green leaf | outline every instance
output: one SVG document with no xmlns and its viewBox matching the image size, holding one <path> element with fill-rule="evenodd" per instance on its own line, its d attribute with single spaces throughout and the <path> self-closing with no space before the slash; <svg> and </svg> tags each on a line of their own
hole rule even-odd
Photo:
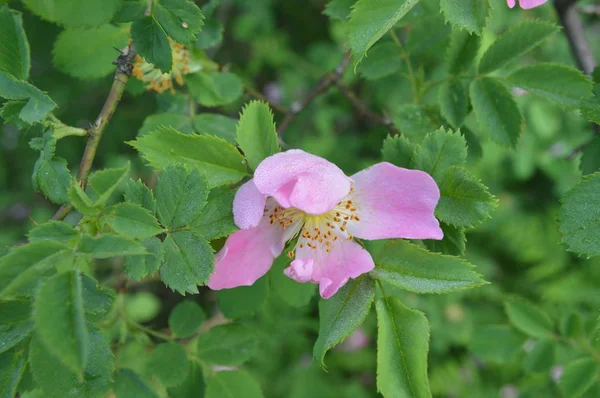
<svg viewBox="0 0 600 398">
<path fill-rule="evenodd" d="M 382 150 L 383 160 L 391 163 L 399 167 L 408 168 L 412 168 L 412 160 L 416 147 L 409 139 L 402 135 L 401 136 L 395 135 L 397 136 L 388 136 L 384 141 Z"/>
<path fill-rule="evenodd" d="M 355 330 L 364 320 L 368 314 L 375 296 L 375 285 L 373 280 L 366 274 L 355 279 L 348 281 L 346 285 L 339 290 L 334 296 L 327 300 L 321 299 L 319 303 L 319 317 L 320 321 L 319 334 L 313 348 L 313 357 L 323 365 L 326 352 L 341 342 Z"/>
<path fill-rule="evenodd" d="M 323 14 L 328 16 L 332 19 L 336 19 L 344 21 L 348 20 L 351 10 L 352 5 L 357 1 L 355 0 L 330 0 L 326 5 Z"/>
<path fill-rule="evenodd" d="M 115 297 L 115 294 L 113 290 L 109 288 L 104 288 L 94 279 L 86 275 L 82 275 L 82 293 L 85 312 L 88 314 L 97 315 L 102 315 L 108 313 L 111 309 L 113 305 Z"/>
<path fill-rule="evenodd" d="M 236 131 L 237 142 L 244 153 L 251 169 L 255 169 L 265 158 L 281 151 L 277 139 L 277 134 L 273 118 L 273 113 L 266 103 L 259 101 L 251 101 L 242 110 Z"/>
<path fill-rule="evenodd" d="M 3 398 L 12 398 L 16 396 L 18 386 L 25 372 L 27 364 L 26 352 L 25 347 L 21 346 L 0 354 L 0 392 Z"/>
<path fill-rule="evenodd" d="M 256 281 L 252 286 L 241 286 L 231 289 L 224 289 L 217 292 L 216 291 L 220 310 L 227 318 L 234 319 L 251 315 L 258 311 L 264 303 L 268 293 L 269 289 L 268 281 L 266 277 L 262 277 Z"/>
<path fill-rule="evenodd" d="M 150 212 L 139 205 L 131 203 L 125 202 L 106 208 L 103 219 L 113 230 L 119 234 L 125 235 L 129 237 L 141 239 L 148 238 L 164 232 L 156 219 Z"/>
<path fill-rule="evenodd" d="M 432 239 L 423 241 L 429 250 L 451 255 L 464 255 L 466 248 L 466 236 L 463 228 L 452 226 L 442 222 L 440 226 L 443 232 L 444 236 L 441 241 Z"/>
<path fill-rule="evenodd" d="M 136 204 L 144 208 L 149 211 L 152 215 L 156 215 L 156 201 L 153 192 L 140 180 L 135 181 L 131 180 L 128 180 L 125 186 L 125 190 L 124 195 L 126 201 Z"/>
<path fill-rule="evenodd" d="M 379 43 L 373 46 L 368 56 L 362 62 L 358 68 L 358 72 L 366 79 L 371 80 L 377 79 L 397 73 L 399 71 L 403 68 L 404 62 L 401 55 L 401 50 L 393 43 L 387 42 L 385 43 Z"/>
<path fill-rule="evenodd" d="M 515 298 L 505 300 L 504 305 L 507 316 L 513 325 L 520 331 L 532 337 L 545 338 L 552 338 L 554 334 L 553 331 L 553 323 L 549 315 L 536 306 L 524 300 Z"/>
<path fill-rule="evenodd" d="M 490 194 L 487 188 L 479 180 L 464 169 L 459 167 L 450 167 L 439 185 L 440 192 L 441 196 L 435 211 L 436 216 L 442 221 L 457 227 L 464 227 L 469 228 L 479 224 L 490 217 L 490 213 L 495 209 L 497 202 L 493 195 Z"/>
<path fill-rule="evenodd" d="M 593 358 L 581 358 L 568 363 L 565 367 L 559 383 L 559 388 L 564 398 L 577 398 L 584 394 L 595 382 L 600 373 L 600 364 Z"/>
<path fill-rule="evenodd" d="M 32 340 L 29 357 L 31 368 L 36 385 L 42 388 L 48 397 L 64 397 L 75 398 L 79 397 L 94 398 L 100 398 L 105 396 L 112 383 L 113 363 L 113 358 L 108 341 L 101 332 L 91 329 L 89 335 L 89 341 L 87 349 L 88 355 L 88 361 L 83 376 L 83 380 L 78 379 L 77 375 L 64 366 L 46 347 L 36 335 Z"/>
<path fill-rule="evenodd" d="M 203 398 L 204 396 L 205 386 L 204 377 L 201 366 L 197 362 L 193 361 L 190 364 L 190 369 L 187 378 L 180 384 L 174 387 L 170 387 L 167 389 L 169 398 Z"/>
<path fill-rule="evenodd" d="M 201 32 L 198 33 L 196 42 L 194 44 L 196 48 L 203 49 L 207 49 L 215 47 L 222 42 L 223 38 L 224 30 L 224 25 L 214 16 L 207 20 Z"/>
<path fill-rule="evenodd" d="M 38 15 L 43 19 L 70 27 L 87 26 L 97 26 L 109 22 L 121 5 L 122 0 L 86 0 L 84 3 L 79 0 L 24 0 L 25 5 L 33 12 Z"/>
<path fill-rule="evenodd" d="M 593 84 L 583 73 L 572 67 L 563 65 L 548 63 L 538 63 L 536 64 L 523 67 L 515 71 L 508 77 L 508 81 L 517 86 L 531 93 L 545 98 L 566 109 L 577 109 L 583 100 L 591 97 Z"/>
<path fill-rule="evenodd" d="M 128 277 L 138 281 L 149 275 L 151 275 L 158 271 L 163 259 L 163 255 L 161 247 L 161 241 L 156 237 L 150 237 L 142 242 L 148 254 L 144 256 L 127 256 L 125 259 L 125 269 Z"/>
<path fill-rule="evenodd" d="M 418 3 L 418 0 L 358 0 L 354 5 L 352 9 L 347 27 L 349 45 L 356 60 L 355 65 L 359 63 L 366 54 L 369 49 Z"/>
<path fill-rule="evenodd" d="M 10 297 L 21 290 L 35 287 L 40 277 L 47 275 L 54 265 L 66 253 L 68 249 L 61 244 L 53 241 L 39 241 L 24 245 L 13 248 L 8 254 L 0 257 L 0 297 Z"/>
<path fill-rule="evenodd" d="M 543 339 L 536 342 L 532 350 L 528 354 L 523 364 L 525 369 L 529 372 L 541 372 L 550 370 L 555 360 L 555 343 L 551 340 Z"/>
<path fill-rule="evenodd" d="M 95 216 L 100 210 L 101 206 L 96 207 L 94 203 L 87 194 L 83 191 L 78 182 L 74 179 L 72 179 L 72 182 L 68 191 L 68 196 L 71 203 L 75 208 L 78 211 L 83 215 L 91 216 Z"/>
<path fill-rule="evenodd" d="M 143 17 L 148 5 L 140 0 L 123 0 L 121 8 L 118 11 L 113 18 L 112 21 L 117 23 L 132 22 Z"/>
<path fill-rule="evenodd" d="M 28 100 L 26 104 L 19 113 L 19 117 L 24 121 L 30 124 L 42 121 L 57 105 L 49 96 L 32 85 L 24 81 L 19 80 L 12 76 L 0 70 L 0 97 L 11 100 Z"/>
<path fill-rule="evenodd" d="M 235 191 L 222 187 L 223 188 L 212 189 L 209 194 L 207 204 L 199 217 L 191 224 L 192 231 L 203 236 L 208 240 L 212 240 L 229 235 L 238 229 L 233 220 L 233 200 L 235 195 Z"/>
<path fill-rule="evenodd" d="M 404 240 L 389 240 L 377 254 L 375 258 L 376 268 L 370 273 L 373 278 L 379 279 L 409 291 L 417 293 L 445 293 L 482 286 L 485 282 L 478 273 L 474 272 L 474 266 L 458 257 L 449 256 L 430 252 Z"/>
<path fill-rule="evenodd" d="M 164 0 L 153 4 L 153 16 L 160 24 L 166 33 L 176 42 L 185 44 L 189 44 L 197 39 L 196 35 L 200 32 L 204 23 L 204 17 L 200 9 L 191 0 Z"/>
<path fill-rule="evenodd" d="M 6 352 L 7 350 L 11 349 L 30 335 L 34 325 L 31 317 L 32 309 L 32 305 L 31 301 L 24 299 L 16 299 L 14 300 L 0 300 L 0 353 Z"/>
<path fill-rule="evenodd" d="M 179 164 L 198 168 L 206 178 L 210 188 L 220 185 L 236 183 L 246 176 L 246 169 L 239 151 L 232 145 L 221 139 L 206 135 L 186 135 L 167 127 L 159 127 L 156 131 L 130 142 L 152 166 L 161 169 L 173 164 Z"/>
<path fill-rule="evenodd" d="M 0 9 L 0 36 L 3 40 L 3 45 L 0 49 L 0 70 L 9 74 L 20 80 L 27 80 L 29 76 L 30 64 L 30 50 L 26 35 L 23 26 L 21 13 L 9 9 L 7 5 L 3 5 Z"/>
<path fill-rule="evenodd" d="M 166 112 L 168 113 L 159 113 L 150 115 L 145 118 L 141 128 L 138 130 L 138 136 L 142 136 L 157 129 L 158 126 L 169 126 L 176 130 L 186 134 L 191 134 L 194 130 L 192 124 L 192 119 L 188 116 L 180 114 Z"/>
<path fill-rule="evenodd" d="M 279 299 L 285 302 L 289 305 L 297 308 L 306 307 L 315 295 L 317 288 L 317 284 L 307 283 L 299 283 L 286 276 L 283 271 L 290 263 L 289 257 L 285 254 L 289 250 L 284 250 L 282 255 L 275 259 L 270 271 L 269 271 L 271 290 L 277 295 Z"/>
<path fill-rule="evenodd" d="M 581 163 L 580 166 L 581 170 L 584 175 L 590 174 L 596 171 L 600 170 L 600 136 L 595 136 L 592 140 L 585 148 L 582 153 Z M 600 118 L 598 120 L 598 124 L 600 124 Z"/>
<path fill-rule="evenodd" d="M 71 182 L 71 175 L 65 159 L 57 157 L 47 158 L 42 154 L 34 166 L 34 170 L 32 178 L 35 180 L 34 189 L 39 190 L 50 200 L 56 204 L 64 204 L 68 202 L 68 192 Z"/>
<path fill-rule="evenodd" d="M 172 289 L 184 294 L 187 292 L 192 293 L 198 293 L 197 285 L 205 284 L 214 269 L 214 256 L 212 248 L 206 240 L 201 236 L 191 232 L 184 231 L 171 234 L 163 241 L 162 250 L 164 261 L 160 269 L 160 276 L 162 281 Z"/>
<path fill-rule="evenodd" d="M 87 235 L 83 235 L 80 240 L 77 249 L 78 254 L 88 258 L 98 258 L 98 259 L 122 256 L 144 255 L 148 254 L 144 246 L 140 243 L 131 239 L 118 235 L 106 233 L 100 236 L 94 237 Z"/>
<path fill-rule="evenodd" d="M 427 356 L 429 348 L 429 327 L 427 319 L 423 313 L 407 307 L 397 298 L 383 298 L 376 303 L 378 326 L 377 351 L 377 389 L 385 398 L 394 397 L 431 397 L 427 375 Z"/>
<path fill-rule="evenodd" d="M 410 56 L 418 60 L 416 62 L 421 62 L 429 57 L 433 57 L 437 58 L 438 54 L 446 48 L 448 44 L 451 32 L 451 27 L 445 23 L 442 15 L 431 15 L 418 19 L 408 32 L 406 40 L 405 47 Z"/>
<path fill-rule="evenodd" d="M 114 391 L 116 398 L 129 398 L 133 397 L 138 398 L 158 398 L 158 396 L 151 386 L 146 383 L 140 376 L 130 369 L 120 369 L 117 373 L 115 380 Z"/>
<path fill-rule="evenodd" d="M 466 31 L 462 30 L 453 30 L 450 37 L 450 42 L 447 48 L 445 56 L 445 69 L 451 74 L 456 75 L 467 70 L 471 67 L 480 47 L 481 38 L 482 37 L 470 34 Z"/>
<path fill-rule="evenodd" d="M 195 116 L 193 119 L 193 124 L 194 130 L 198 133 L 214 135 L 227 141 L 230 143 L 235 144 L 236 140 L 236 120 L 223 115 L 211 113 L 203 113 Z"/>
<path fill-rule="evenodd" d="M 155 65 L 161 72 L 166 73 L 170 71 L 172 66 L 172 52 L 167 35 L 159 23 L 151 16 L 147 16 L 134 22 L 131 27 L 131 37 L 138 53 L 147 61 Z"/>
<path fill-rule="evenodd" d="M 197 169 L 187 170 L 182 166 L 166 168 L 160 176 L 155 189 L 158 217 L 162 224 L 171 230 L 185 226 L 190 224 L 199 217 L 207 202 L 208 192 L 207 184 L 205 179 Z"/>
<path fill-rule="evenodd" d="M 215 372 L 208 378 L 207 383 L 205 398 L 235 398 L 239 397 L 250 398 L 263 398 L 264 396 L 258 381 L 250 375 L 245 372 L 240 370 L 228 371 Z"/>
<path fill-rule="evenodd" d="M 559 223 L 559 227 L 562 237 L 562 242 L 565 243 L 570 251 L 583 255 L 594 256 L 600 255 L 600 208 L 596 205 L 596 201 L 600 192 L 600 171 L 586 176 L 581 181 L 565 194 L 561 200 L 562 204 L 558 215 Z"/>
<path fill-rule="evenodd" d="M 481 34 L 486 25 L 491 12 L 491 6 L 488 0 L 479 1 L 449 0 L 440 0 L 440 7 L 445 16 L 447 22 L 460 29 L 464 29 L 470 33 Z"/>
<path fill-rule="evenodd" d="M 37 292 L 34 304 L 34 316 L 37 334 L 52 354 L 56 356 L 64 365 L 81 377 L 86 366 L 88 354 L 89 339 L 84 310 L 81 275 L 76 270 L 56 275 L 46 281 Z"/>
<path fill-rule="evenodd" d="M 494 325 L 475 328 L 473 338 L 470 344 L 470 350 L 476 355 L 484 360 L 499 363 L 504 363 L 513 359 L 520 350 L 525 342 L 525 337 L 510 327 L 501 325 Z"/>
<path fill-rule="evenodd" d="M 480 74 L 486 74 L 501 68 L 514 59 L 523 55 L 535 48 L 551 35 L 560 29 L 555 25 L 547 22 L 536 20 L 528 20 L 515 26 L 498 38 L 486 51 L 481 58 L 479 64 L 478 69 Z"/>
<path fill-rule="evenodd" d="M 213 365 L 230 366 L 239 366 L 246 362 L 257 353 L 258 345 L 258 339 L 253 330 L 241 324 L 227 324 L 214 327 L 199 336 L 197 343 L 197 354 L 199 359 Z"/>
<path fill-rule="evenodd" d="M 150 355 L 147 365 L 147 373 L 157 377 L 164 386 L 169 387 L 175 386 L 183 382 L 186 378 L 190 368 L 185 349 L 182 345 L 174 342 L 168 342 L 157 345 Z"/>
<path fill-rule="evenodd" d="M 455 128 L 461 127 L 467 115 L 469 102 L 468 97 L 467 86 L 459 79 L 445 82 L 440 86 L 438 99 L 440 106 L 440 111 L 443 117 Z"/>
<path fill-rule="evenodd" d="M 185 81 L 192 96 L 202 105 L 208 107 L 214 107 L 228 104 L 238 99 L 243 94 L 243 84 L 237 75 L 229 72 L 196 72 L 196 73 L 185 76 Z"/>
<path fill-rule="evenodd" d="M 30 124 L 25 122 L 21 119 L 19 115 L 21 111 L 27 103 L 24 101 L 6 101 L 2 106 L 0 110 L 0 117 L 4 120 L 5 124 L 10 124 L 15 126 L 20 129 L 24 130 L 31 126 Z"/>
<path fill-rule="evenodd" d="M 425 135 L 439 128 L 441 123 L 435 120 L 434 115 L 429 111 L 432 110 L 423 106 L 411 104 L 404 104 L 396 108 L 393 117 L 393 122 L 407 139 L 413 142 L 417 143 L 421 141 Z"/>
<path fill-rule="evenodd" d="M 184 338 L 193 335 L 200 327 L 207 317 L 201 307 L 195 302 L 191 300 L 185 300 L 177 304 L 177 305 L 171 312 L 168 319 L 169 326 L 174 335 L 179 338 Z"/>
<path fill-rule="evenodd" d="M 470 97 L 477 120 L 481 129 L 497 142 L 506 146 L 515 147 L 516 143 L 521 131 L 521 125 L 523 118 L 519 109 L 513 97 L 506 87 L 498 79 L 492 78 L 483 78 L 472 82 L 470 86 Z"/>
<path fill-rule="evenodd" d="M 41 224 L 29 231 L 28 236 L 30 242 L 40 241 L 44 240 L 61 242 L 65 243 L 74 239 L 77 238 L 78 234 L 76 230 L 70 225 L 61 221 L 50 221 L 43 224 Z"/>
<path fill-rule="evenodd" d="M 116 27 L 109 24 L 90 29 L 78 28 L 72 28 L 64 30 L 59 34 L 53 48 L 53 62 L 57 69 L 71 76 L 82 79 L 97 79 L 114 72 L 115 67 L 112 63 L 118 55 L 114 48 L 122 48 L 126 46 L 128 41 L 128 31 L 122 27 Z"/>
<path fill-rule="evenodd" d="M 439 183 L 447 173 L 449 168 L 453 166 L 465 166 L 467 155 L 466 143 L 460 132 L 445 131 L 443 128 L 435 132 L 427 134 L 415 152 L 413 159 L 414 168 L 424 171 L 431 175 Z"/>
<path fill-rule="evenodd" d="M 113 193 L 124 179 L 129 175 L 130 165 L 128 161 L 125 165 L 119 168 L 105 169 L 92 173 L 88 179 L 88 188 L 86 192 L 94 202 L 94 206 L 104 205 L 109 199 Z"/>
</svg>

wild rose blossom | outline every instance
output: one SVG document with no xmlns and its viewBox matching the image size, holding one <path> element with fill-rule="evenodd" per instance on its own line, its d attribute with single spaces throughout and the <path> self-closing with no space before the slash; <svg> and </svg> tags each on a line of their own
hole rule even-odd
<svg viewBox="0 0 600 398">
<path fill-rule="evenodd" d="M 519 2 L 519 6 L 523 9 L 530 9 L 541 5 L 547 2 L 547 0 L 518 0 Z M 509 8 L 513 8 L 516 4 L 516 0 L 507 0 L 507 4 Z"/>
<path fill-rule="evenodd" d="M 298 150 L 290 150 L 265 158 L 256 169 L 253 179 L 242 185 L 236 194 L 233 204 L 234 221 L 240 230 L 229 236 L 222 250 L 216 254 L 215 271 L 209 279 L 208 286 L 216 290 L 252 284 L 269 270 L 275 258 L 281 254 L 287 241 L 298 238 L 295 248 L 287 253 L 293 260 L 284 273 L 289 277 L 301 283 L 318 283 L 322 298 L 330 298 L 349 280 L 372 270 L 375 266 L 372 257 L 354 238 L 371 240 L 394 238 L 425 239 L 442 239 L 443 233 L 433 213 L 440 196 L 439 189 L 431 176 L 423 171 L 403 169 L 384 161 L 348 177 L 335 165 L 320 157 Z"/>
</svg>

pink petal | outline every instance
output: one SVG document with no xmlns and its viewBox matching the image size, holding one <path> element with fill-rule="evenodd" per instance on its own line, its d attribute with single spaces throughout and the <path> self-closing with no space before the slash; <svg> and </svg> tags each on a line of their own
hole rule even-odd
<svg viewBox="0 0 600 398">
<path fill-rule="evenodd" d="M 507 0 L 507 4 L 510 9 L 514 8 L 516 4 L 516 0 Z"/>
<path fill-rule="evenodd" d="M 330 210 L 346 196 L 350 190 L 351 181 L 338 167 L 323 158 L 298 150 L 289 150 L 269 157 L 263 160 L 256 169 L 254 177 L 254 182 L 261 193 L 275 198 L 283 208 L 294 207 L 309 214 L 321 214 Z"/>
<path fill-rule="evenodd" d="M 237 190 L 233 203 L 233 213 L 235 224 L 242 229 L 249 229 L 257 226 L 263 216 L 265 207 L 266 196 L 259 192 L 254 183 L 253 180 L 249 180 Z"/>
<path fill-rule="evenodd" d="M 356 237 L 370 240 L 396 238 L 423 239 L 443 239 L 443 233 L 434 214 L 434 210 L 438 202 L 440 195 L 439 189 L 431 176 L 423 171 L 400 168 L 387 162 L 383 162 L 366 169 L 350 177 L 355 181 L 354 190 L 349 196 L 353 201 L 359 221 L 348 223 L 348 231 Z"/>
<path fill-rule="evenodd" d="M 519 0 L 519 4 L 522 9 L 530 9 L 541 5 L 547 2 L 547 0 Z M 508 0 L 511 1 L 514 3 L 514 0 Z"/>
<path fill-rule="evenodd" d="M 269 270 L 275 257 L 279 255 L 283 249 L 284 245 L 282 238 L 283 230 L 276 225 L 270 225 L 268 217 L 264 217 L 256 227 L 249 229 L 237 231 L 228 237 L 224 247 L 215 255 L 215 271 L 211 276 L 207 284 L 212 290 L 217 290 L 247 285 L 251 285 Z"/>
</svg>

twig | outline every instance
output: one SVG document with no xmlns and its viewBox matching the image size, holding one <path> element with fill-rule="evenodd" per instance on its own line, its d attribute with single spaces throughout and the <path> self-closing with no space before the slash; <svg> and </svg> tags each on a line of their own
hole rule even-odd
<svg viewBox="0 0 600 398">
<path fill-rule="evenodd" d="M 246 86 L 244 89 L 247 94 L 252 97 L 259 100 L 266 102 L 271 108 L 276 110 L 284 114 L 290 112 L 288 111 L 290 110 L 283 106 L 269 100 L 266 96 L 250 87 Z"/>
<path fill-rule="evenodd" d="M 585 14 L 591 15 L 600 16 L 600 5 L 581 5 L 577 7 L 579 11 Z"/>
<path fill-rule="evenodd" d="M 96 153 L 100 141 L 105 128 L 111 119 L 121 99 L 127 83 L 132 72 L 136 52 L 133 45 L 129 45 L 113 63 L 117 67 L 112 86 L 102 109 L 100 113 L 92 127 L 88 129 L 88 139 L 78 172 L 77 179 L 82 188 L 85 188 L 87 181 Z M 54 220 L 63 220 L 72 209 L 72 205 L 63 205 L 58 210 L 53 217 Z"/>
</svg>

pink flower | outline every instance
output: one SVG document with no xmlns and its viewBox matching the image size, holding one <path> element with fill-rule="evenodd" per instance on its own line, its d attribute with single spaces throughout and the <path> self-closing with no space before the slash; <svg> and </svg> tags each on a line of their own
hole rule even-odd
<svg viewBox="0 0 600 398">
<path fill-rule="evenodd" d="M 541 5 L 547 2 L 547 0 L 519 0 L 519 4 L 522 9 L 530 9 Z M 516 0 L 507 0 L 507 3 L 510 9 L 516 6 Z"/>
<path fill-rule="evenodd" d="M 329 298 L 350 279 L 374 269 L 374 263 L 370 254 L 352 238 L 369 239 L 407 238 L 416 239 L 442 239 L 443 233 L 433 212 L 440 196 L 438 187 L 430 175 L 422 171 L 399 168 L 389 163 L 379 163 L 348 178 L 338 167 L 324 159 L 300 150 L 290 150 L 265 158 L 257 168 L 253 179 L 240 186 L 233 203 L 234 222 L 241 229 L 229 236 L 222 250 L 216 255 L 215 270 L 207 285 L 216 290 L 252 284 L 269 270 L 275 258 L 281 254 L 286 242 L 298 236 L 296 247 L 287 255 L 294 259 L 284 273 L 300 283 L 310 282 L 319 284 L 321 297 Z"/>
</svg>

